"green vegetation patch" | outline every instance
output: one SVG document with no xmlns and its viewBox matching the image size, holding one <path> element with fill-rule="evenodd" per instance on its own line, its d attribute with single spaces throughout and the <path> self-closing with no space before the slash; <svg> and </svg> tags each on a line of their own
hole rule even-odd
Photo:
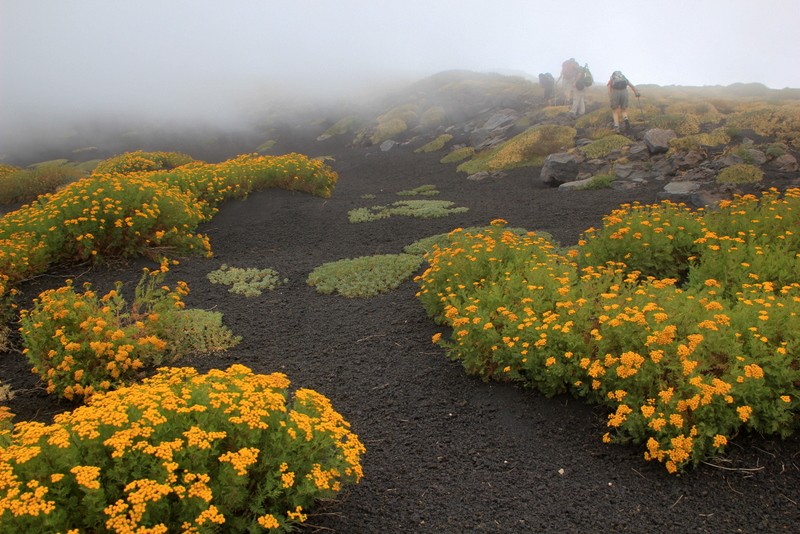
<svg viewBox="0 0 800 534">
<path fill-rule="evenodd" d="M 454 207 L 454 202 L 442 200 L 405 200 L 396 202 L 389 206 L 376 206 L 365 208 L 358 208 L 348 212 L 348 218 L 351 223 L 368 222 L 396 216 L 405 216 L 426 219 L 446 217 L 452 214 L 468 212 L 467 207 Z"/>
<path fill-rule="evenodd" d="M 404 132 L 408 129 L 407 123 L 401 119 L 397 118 L 393 118 L 379 122 L 371 136 L 372 144 L 379 144 L 395 136 Z"/>
<path fill-rule="evenodd" d="M 725 128 L 718 128 L 710 132 L 686 136 L 673 139 L 669 142 L 670 150 L 670 154 L 677 152 L 687 152 L 691 150 L 700 149 L 706 147 L 712 147 L 724 145 L 730 142 L 731 138 L 729 134 Z"/>
<path fill-rule="evenodd" d="M 419 267 L 422 261 L 420 256 L 408 254 L 387 254 L 340 260 L 335 262 L 327 263 L 314 269 L 310 274 L 307 280 L 308 285 L 315 287 L 318 292 L 324 294 L 337 293 L 346 297 L 369 297 L 394 289 L 411 276 Z"/>
<path fill-rule="evenodd" d="M 262 154 L 268 152 L 273 149 L 276 143 L 276 140 L 271 139 L 266 141 L 260 145 L 256 148 L 256 152 Z"/>
<path fill-rule="evenodd" d="M 674 114 L 664 114 L 656 116 L 650 120 L 654 127 L 665 129 L 670 129 L 683 136 L 696 134 L 700 132 L 700 128 L 701 122 L 697 115 L 690 114 Z"/>
<path fill-rule="evenodd" d="M 33 201 L 40 195 L 53 192 L 60 187 L 77 180 L 86 174 L 83 170 L 70 163 L 64 163 L 60 160 L 36 165 L 26 169 L 16 169 L 7 165 L 0 174 L 0 204 L 27 202 Z"/>
<path fill-rule="evenodd" d="M 208 280 L 213 283 L 226 285 L 230 286 L 229 291 L 233 293 L 247 297 L 257 296 L 266 290 L 273 290 L 282 284 L 288 283 L 288 279 L 281 280 L 278 272 L 269 268 L 263 269 L 230 267 L 223 263 L 220 268 L 211 272 L 207 276 Z"/>
<path fill-rule="evenodd" d="M 396 193 L 399 196 L 434 196 L 439 194 L 439 191 L 437 190 L 435 185 L 425 184 L 413 189 L 401 191 Z"/>
<path fill-rule="evenodd" d="M 440 106 L 432 106 L 422 113 L 419 119 L 421 125 L 425 127 L 430 127 L 437 126 L 443 123 L 446 117 L 446 112 L 444 108 Z"/>
<path fill-rule="evenodd" d="M 344 134 L 353 131 L 360 126 L 361 120 L 355 116 L 348 116 L 339 120 L 331 126 L 323 133 L 321 137 L 326 138 Z"/>
<path fill-rule="evenodd" d="M 580 147 L 579 150 L 582 153 L 588 158 L 592 159 L 605 157 L 610 153 L 630 145 L 631 144 L 631 140 L 624 136 L 616 134 L 598 139 L 587 145 Z"/>
<path fill-rule="evenodd" d="M 592 177 L 587 183 L 580 187 L 580 189 L 585 190 L 607 189 L 611 187 L 612 182 L 616 181 L 616 176 L 613 174 L 600 174 Z"/>
<path fill-rule="evenodd" d="M 456 163 L 464 160 L 471 157 L 475 154 L 474 148 L 470 146 L 466 147 L 463 147 L 453 150 L 441 159 L 440 163 L 446 164 L 451 163 Z"/>
<path fill-rule="evenodd" d="M 742 163 L 733 165 L 722 170 L 718 175 L 716 179 L 717 183 L 740 184 L 757 183 L 763 180 L 764 173 L 761 169 L 751 164 Z"/>
<path fill-rule="evenodd" d="M 574 128 L 566 126 L 547 124 L 534 127 L 510 139 L 498 147 L 478 154 L 472 159 L 459 165 L 457 170 L 471 174 L 483 171 L 503 170 L 521 167 L 541 165 L 548 154 L 561 151 L 573 146 L 576 133 Z"/>
<path fill-rule="evenodd" d="M 414 151 L 417 153 L 423 152 L 424 153 L 432 152 L 440 150 L 450 141 L 453 139 L 453 136 L 449 134 L 442 134 L 432 141 L 417 149 Z"/>
</svg>

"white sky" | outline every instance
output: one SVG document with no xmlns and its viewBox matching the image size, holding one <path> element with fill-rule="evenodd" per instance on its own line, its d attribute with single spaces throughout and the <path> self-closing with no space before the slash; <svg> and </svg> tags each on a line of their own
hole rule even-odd
<svg viewBox="0 0 800 534">
<path fill-rule="evenodd" d="M 546 70 L 557 76 L 562 60 L 572 57 L 589 65 L 598 81 L 603 83 L 613 70 L 622 70 L 634 84 L 725 85 L 737 82 L 761 82 L 772 88 L 800 87 L 798 0 L 583 0 L 551 1 L 493 0 L 39 0 L 0 0 L 0 122 L 39 117 L 123 110 L 134 113 L 183 113 L 214 116 L 268 88 L 316 94 L 347 92 L 352 87 L 370 87 L 398 76 L 414 79 L 443 70 L 516 71 L 534 76 Z"/>
</svg>

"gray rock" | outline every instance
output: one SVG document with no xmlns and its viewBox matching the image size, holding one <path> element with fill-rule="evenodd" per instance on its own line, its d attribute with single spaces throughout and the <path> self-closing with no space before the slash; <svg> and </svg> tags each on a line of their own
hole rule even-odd
<svg viewBox="0 0 800 534">
<path fill-rule="evenodd" d="M 701 186 L 698 182 L 690 181 L 673 181 L 665 185 L 664 190 L 656 196 L 661 200 L 670 200 L 674 202 L 682 202 L 687 203 L 691 202 L 691 197 L 700 190 Z"/>
<path fill-rule="evenodd" d="M 503 109 L 493 114 L 484 124 L 481 128 L 488 130 L 493 130 L 497 128 L 507 128 L 513 126 L 519 118 L 518 113 L 512 109 Z"/>
<path fill-rule="evenodd" d="M 380 144 L 380 150 L 384 152 L 386 152 L 390 150 L 399 144 L 399 143 L 393 140 L 386 140 Z"/>
<path fill-rule="evenodd" d="M 544 184 L 552 186 L 558 186 L 564 183 L 573 181 L 578 177 L 580 158 L 573 154 L 563 152 L 548 155 L 541 170 L 540 179 Z"/>
<path fill-rule="evenodd" d="M 688 151 L 690 152 L 676 154 L 671 158 L 678 170 L 683 170 L 695 167 L 704 161 L 705 161 L 706 157 L 703 153 L 695 150 Z"/>
<path fill-rule="evenodd" d="M 649 150 L 647 144 L 643 142 L 637 142 L 629 147 L 628 156 L 629 160 L 637 161 L 646 160 L 649 156 Z"/>
<path fill-rule="evenodd" d="M 570 190 L 578 190 L 583 188 L 587 186 L 591 182 L 593 177 L 589 175 L 589 177 L 579 180 L 568 182 L 563 183 L 558 186 L 559 190 L 569 191 Z"/>
<path fill-rule="evenodd" d="M 785 154 L 775 159 L 770 166 L 779 172 L 794 172 L 798 171 L 798 164 L 797 160 L 793 155 L 789 154 Z"/>
<path fill-rule="evenodd" d="M 651 155 L 654 154 L 666 153 L 669 148 L 669 141 L 677 137 L 676 133 L 670 129 L 653 128 L 644 133 L 644 140 Z"/>
</svg>

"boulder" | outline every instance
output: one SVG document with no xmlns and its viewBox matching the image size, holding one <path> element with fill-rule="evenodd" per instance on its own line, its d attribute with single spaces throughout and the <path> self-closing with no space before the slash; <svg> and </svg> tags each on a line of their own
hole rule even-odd
<svg viewBox="0 0 800 534">
<path fill-rule="evenodd" d="M 665 185 L 664 190 L 657 195 L 660 200 L 669 200 L 675 202 L 679 202 L 688 203 L 692 201 L 692 196 L 700 190 L 701 186 L 698 182 L 690 181 L 674 181 Z"/>
<path fill-rule="evenodd" d="M 797 160 L 793 155 L 789 154 L 783 154 L 771 162 L 771 167 L 775 170 L 779 172 L 794 172 L 798 171 L 798 164 Z"/>
<path fill-rule="evenodd" d="M 564 183 L 574 181 L 578 176 L 581 159 L 577 155 L 564 152 L 548 155 L 541 170 L 540 179 L 544 184 L 552 186 L 558 186 Z"/>
<path fill-rule="evenodd" d="M 639 161 L 648 159 L 649 155 L 649 150 L 647 144 L 643 142 L 637 142 L 629 147 L 628 156 L 629 160 Z"/>
<path fill-rule="evenodd" d="M 706 155 L 701 152 L 696 150 L 691 150 L 690 152 L 675 154 L 672 159 L 674 164 L 678 170 L 684 170 L 696 167 L 706 159 Z"/>
<path fill-rule="evenodd" d="M 669 148 L 669 141 L 677 137 L 676 133 L 670 129 L 653 128 L 644 133 L 644 141 L 651 155 L 654 154 L 666 153 Z"/>
</svg>

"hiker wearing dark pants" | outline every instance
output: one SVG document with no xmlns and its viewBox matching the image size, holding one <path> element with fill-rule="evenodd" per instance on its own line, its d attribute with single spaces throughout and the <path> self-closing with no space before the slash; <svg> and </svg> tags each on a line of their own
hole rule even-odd
<svg viewBox="0 0 800 534">
<path fill-rule="evenodd" d="M 612 112 L 615 132 L 620 130 L 620 122 L 623 123 L 626 130 L 631 126 L 627 115 L 628 99 L 628 86 L 632 89 L 637 98 L 641 95 L 633 84 L 619 71 L 614 71 L 607 85 Z"/>
</svg>

